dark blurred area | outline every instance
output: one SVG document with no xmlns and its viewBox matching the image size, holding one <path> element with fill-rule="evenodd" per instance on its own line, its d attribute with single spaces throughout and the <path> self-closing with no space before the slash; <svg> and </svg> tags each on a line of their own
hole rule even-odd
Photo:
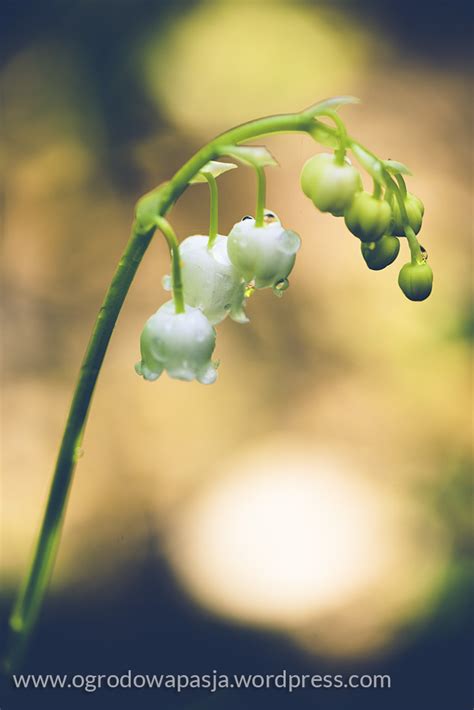
<svg viewBox="0 0 474 710">
<path fill-rule="evenodd" d="M 393 710 L 403 707 L 460 708 L 472 706 L 472 462 L 469 406 L 472 396 L 469 356 L 472 337 L 470 168 L 466 148 L 471 139 L 469 90 L 472 35 L 471 2 L 340 0 L 336 2 L 101 0 L 4 2 L 0 27 L 6 167 L 2 245 L 3 297 L 1 631 L 29 556 L 74 380 L 95 314 L 124 245 L 137 197 L 168 177 L 214 133 L 262 113 L 297 110 L 329 94 L 360 94 L 364 104 L 344 114 L 351 132 L 377 152 L 408 163 L 414 172 L 413 189 L 426 202 L 425 237 L 436 281 L 432 300 L 409 305 L 397 291 L 395 270 L 369 275 L 339 223 L 313 212 L 298 190 L 298 174 L 314 147 L 292 136 L 267 141 L 282 167 L 268 175 L 270 206 L 303 236 L 304 251 L 283 301 L 265 293 L 251 304 L 250 326 L 225 323 L 219 333 L 220 381 L 211 389 L 164 380 L 147 387 L 133 373 L 142 323 L 166 296 L 159 282 L 168 269 L 165 246 L 155 239 L 132 289 L 114 335 L 96 393 L 52 588 L 24 671 L 36 673 L 228 673 L 389 673 L 391 690 L 250 691 L 165 693 L 154 691 L 15 691 L 6 686 L 0 709 L 115 707 L 228 710 L 267 708 Z M 254 180 L 242 169 L 222 178 L 220 218 L 222 234 L 253 206 Z M 207 230 L 207 197 L 198 185 L 184 195 L 172 217 L 180 237 Z"/>
<path fill-rule="evenodd" d="M 129 142 L 155 131 L 158 124 L 166 120 L 150 101 L 136 77 L 130 58 L 131 52 L 153 25 L 162 29 L 198 4 L 200 0 L 118 0 L 94 3 L 89 0 L 79 0 L 66 6 L 61 0 L 43 2 L 5 0 L 0 35 L 0 57 L 3 63 L 25 48 L 37 42 L 61 43 L 79 66 L 85 101 L 93 102 L 107 128 L 101 145 L 103 166 L 119 187 L 142 189 L 140 177 L 126 153 Z M 414 58 L 444 70 L 448 68 L 465 70 L 472 63 L 472 4 L 467 0 L 432 2 L 425 0 L 414 2 L 407 0 L 380 2 L 376 0 L 337 0 L 329 5 L 363 25 L 368 31 L 396 44 L 401 55 L 406 59 Z M 326 9 L 329 3 L 297 0 L 296 5 Z M 231 5 L 233 0 L 223 0 Z"/>
</svg>

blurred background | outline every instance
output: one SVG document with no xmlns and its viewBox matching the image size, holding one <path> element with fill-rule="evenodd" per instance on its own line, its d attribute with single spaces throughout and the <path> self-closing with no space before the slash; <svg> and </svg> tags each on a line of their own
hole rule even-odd
<svg viewBox="0 0 474 710">
<path fill-rule="evenodd" d="M 246 708 L 398 708 L 402 705 L 462 708 L 469 704 L 471 487 L 469 344 L 473 333 L 469 297 L 471 211 L 469 65 L 470 13 L 467 2 L 421 2 L 232 0 L 76 2 L 10 0 L 1 32 L 5 167 L 2 262 L 4 314 L 2 380 L 2 629 L 37 531 L 74 382 L 91 326 L 126 240 L 138 196 L 170 176 L 201 145 L 229 126 L 268 113 L 295 111 L 330 95 L 356 94 L 364 103 L 341 110 L 350 132 L 380 155 L 407 162 L 414 174 L 409 186 L 427 206 L 421 238 L 435 274 L 434 294 L 424 303 L 409 303 L 399 291 L 396 274 L 408 251 L 383 272 L 369 272 L 343 222 L 317 212 L 299 189 L 299 170 L 316 149 L 309 137 L 277 136 L 265 141 L 282 166 L 268 171 L 268 207 L 304 239 L 288 290 L 280 301 L 267 291 L 254 294 L 247 307 L 251 324 L 222 323 L 218 337 L 219 380 L 212 388 L 163 379 L 152 385 L 134 375 L 142 325 L 167 297 L 160 280 L 168 270 L 167 249 L 158 236 L 151 245 L 120 316 L 97 388 L 72 493 L 52 587 L 26 668 L 32 672 L 135 673 L 238 673 L 391 673 L 391 691 L 232 692 L 211 696 L 204 691 L 178 695 L 140 692 L 67 693 L 68 707 L 157 707 L 203 710 Z M 220 233 L 254 209 L 255 175 L 242 168 L 220 178 Z M 180 238 L 207 232 L 207 187 L 199 184 L 186 192 L 170 216 Z M 39 694 L 15 693 L 4 707 L 32 707 Z M 40 692 L 49 707 L 64 707 L 63 693 Z"/>
</svg>

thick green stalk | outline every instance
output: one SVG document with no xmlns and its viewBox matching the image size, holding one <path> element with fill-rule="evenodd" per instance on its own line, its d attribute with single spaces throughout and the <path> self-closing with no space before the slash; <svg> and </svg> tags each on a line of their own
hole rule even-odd
<svg viewBox="0 0 474 710">
<path fill-rule="evenodd" d="M 190 181 L 207 162 L 218 157 L 223 147 L 279 132 L 308 132 L 314 124 L 314 112 L 307 112 L 268 117 L 243 124 L 224 133 L 198 151 L 174 176 L 171 180 L 150 196 L 156 198 L 153 217 L 142 221 L 139 217 L 139 206 L 131 237 L 121 258 L 96 320 L 79 374 L 57 459 L 47 503 L 32 561 L 22 583 L 9 621 L 10 635 L 2 667 L 4 672 L 10 673 L 20 665 L 41 608 L 53 568 L 60 538 L 61 530 L 80 445 L 95 386 L 116 321 L 137 269 L 151 240 L 157 224 L 187 187 Z M 173 258 L 174 265 L 179 264 L 179 259 Z M 177 310 L 181 307 L 178 294 Z"/>
</svg>

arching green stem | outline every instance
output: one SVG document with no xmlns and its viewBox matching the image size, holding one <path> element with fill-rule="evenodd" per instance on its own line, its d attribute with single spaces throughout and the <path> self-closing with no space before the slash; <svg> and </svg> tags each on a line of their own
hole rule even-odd
<svg viewBox="0 0 474 710">
<path fill-rule="evenodd" d="M 216 178 L 209 173 L 204 173 L 204 174 L 209 186 L 210 198 L 210 208 L 209 231 L 208 248 L 210 249 L 214 243 L 218 233 L 218 188 Z"/>
<path fill-rule="evenodd" d="M 68 498 L 86 421 L 96 383 L 115 324 L 135 274 L 155 231 L 158 218 L 163 217 L 186 188 L 191 180 L 207 162 L 219 156 L 219 147 L 240 143 L 274 133 L 287 132 L 309 132 L 314 124 L 313 114 L 308 112 L 267 117 L 246 123 L 227 131 L 199 150 L 174 176 L 168 183 L 145 196 L 137 205 L 137 214 L 130 239 L 124 251 L 98 314 L 83 360 L 75 388 L 58 455 L 44 515 L 30 565 L 22 582 L 9 621 L 9 636 L 1 665 L 3 672 L 10 673 L 20 666 L 40 611 L 52 572 L 57 551 Z M 181 308 L 180 294 L 181 282 L 178 258 L 174 258 L 173 280 L 178 292 L 177 310 Z M 168 240 L 170 236 L 163 231 L 164 223 L 160 221 L 160 227 Z M 171 237 L 174 252 L 176 247 Z"/>
<path fill-rule="evenodd" d="M 266 197 L 266 177 L 264 168 L 260 166 L 255 166 L 257 177 L 257 195 L 256 206 L 255 227 L 263 227 L 264 223 L 264 213 Z"/>
<path fill-rule="evenodd" d="M 159 229 L 164 235 L 169 247 L 171 257 L 172 275 L 172 289 L 173 297 L 176 313 L 184 313 L 185 309 L 183 293 L 183 287 L 180 261 L 179 244 L 176 236 L 170 224 L 165 218 L 158 216 L 156 219 L 156 224 Z"/>
</svg>

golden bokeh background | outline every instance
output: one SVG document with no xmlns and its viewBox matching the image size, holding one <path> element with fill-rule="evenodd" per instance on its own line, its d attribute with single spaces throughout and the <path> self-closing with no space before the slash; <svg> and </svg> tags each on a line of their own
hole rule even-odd
<svg viewBox="0 0 474 710">
<path fill-rule="evenodd" d="M 471 530 L 468 498 L 470 381 L 469 376 L 470 179 L 466 147 L 469 141 L 467 75 L 461 67 L 405 50 L 382 22 L 378 29 L 353 7 L 329 3 L 207 0 L 176 8 L 166 5 L 158 19 L 145 20 L 124 46 L 119 67 L 98 51 L 91 59 L 79 44 L 62 40 L 60 27 L 22 44 L 4 65 L 6 190 L 2 267 L 4 272 L 2 574 L 8 602 L 27 563 L 50 482 L 52 466 L 82 353 L 94 318 L 124 244 L 138 196 L 171 175 L 201 144 L 231 125 L 267 113 L 298 110 L 328 95 L 356 94 L 363 104 L 341 110 L 351 133 L 380 155 L 407 162 L 414 174 L 409 186 L 426 204 L 422 239 L 436 277 L 432 297 L 424 303 L 407 302 L 396 283 L 404 255 L 384 272 L 369 272 L 342 220 L 318 213 L 300 191 L 298 175 L 305 160 L 316 151 L 310 138 L 276 135 L 265 142 L 281 165 L 269 171 L 267 205 L 304 240 L 288 289 L 281 300 L 268 291 L 256 293 L 248 304 L 249 326 L 224 322 L 218 330 L 219 379 L 212 388 L 163 379 L 152 385 L 134 375 L 142 323 L 167 297 L 160 282 L 168 267 L 165 244 L 156 236 L 139 271 L 114 332 L 95 396 L 70 500 L 51 598 L 69 598 L 85 604 L 106 596 L 153 541 L 189 605 L 232 624 L 274 630 L 308 653 L 330 658 L 374 659 L 396 647 L 401 634 L 430 622 L 457 577 Z M 220 178 L 220 233 L 254 208 L 254 175 L 244 167 Z M 170 218 L 180 238 L 206 232 L 207 187 L 198 185 L 186 191 Z M 108 95 L 92 81 L 94 65 L 106 80 Z M 129 107 L 126 93 L 133 84 L 143 103 Z"/>
</svg>

